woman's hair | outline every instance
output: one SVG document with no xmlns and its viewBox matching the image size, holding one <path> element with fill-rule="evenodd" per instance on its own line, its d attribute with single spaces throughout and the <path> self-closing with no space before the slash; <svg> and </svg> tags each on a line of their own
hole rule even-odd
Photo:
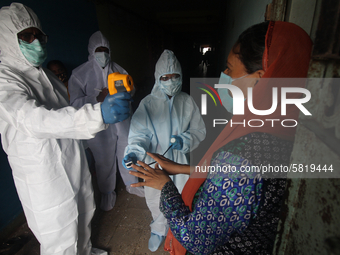
<svg viewBox="0 0 340 255">
<path fill-rule="evenodd" d="M 51 69 L 51 66 L 54 65 L 58 65 L 65 69 L 65 71 L 67 71 L 66 67 L 64 65 L 61 61 L 57 60 L 52 60 L 48 62 L 47 67 L 49 69 Z"/>
<path fill-rule="evenodd" d="M 266 34 L 268 29 L 269 21 L 261 23 L 252 26 L 245 30 L 239 37 L 232 50 L 234 53 L 238 55 L 241 61 L 245 66 L 247 73 L 253 73 L 258 70 L 263 70 L 262 63 L 262 59 L 265 48 L 265 40 Z"/>
</svg>

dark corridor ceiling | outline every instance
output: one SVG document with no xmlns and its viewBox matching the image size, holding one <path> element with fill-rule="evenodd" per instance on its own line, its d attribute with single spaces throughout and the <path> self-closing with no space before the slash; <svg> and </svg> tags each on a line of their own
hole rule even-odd
<svg viewBox="0 0 340 255">
<path fill-rule="evenodd" d="M 119 8 L 146 21 L 150 22 L 175 33 L 179 33 L 197 43 L 204 44 L 212 43 L 218 35 L 225 19 L 224 16 L 226 5 L 226 1 L 205 1 L 201 0 L 193 1 L 185 1 L 175 0 L 171 1 L 149 0 L 150 1 L 127 0 L 123 1 L 119 0 L 92 0 L 97 4 L 109 4 L 113 7 Z"/>
</svg>

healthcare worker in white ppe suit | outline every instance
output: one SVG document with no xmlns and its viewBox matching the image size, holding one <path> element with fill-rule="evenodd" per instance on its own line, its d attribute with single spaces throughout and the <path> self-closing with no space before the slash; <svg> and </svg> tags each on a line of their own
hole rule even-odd
<svg viewBox="0 0 340 255">
<path fill-rule="evenodd" d="M 114 207 L 116 199 L 115 186 L 116 188 L 116 177 L 117 165 L 128 192 L 139 196 L 144 197 L 144 191 L 143 187 L 133 188 L 129 185 L 137 181 L 137 177 L 128 174 L 122 165 L 122 160 L 124 156 L 124 150 L 127 145 L 128 134 L 130 125 L 130 117 L 124 121 L 110 125 L 107 129 L 97 134 L 96 137 L 87 141 L 88 145 L 92 152 L 94 157 L 98 186 L 101 193 L 101 197 L 100 208 L 105 211 L 109 211 Z M 73 70 L 69 82 L 70 103 L 72 106 L 80 108 L 86 103 L 95 104 L 101 101 L 108 92 L 108 75 L 114 72 L 118 72 L 122 74 L 128 74 L 125 70 L 116 63 L 110 60 L 110 47 L 109 42 L 99 30 L 90 37 L 88 47 L 89 54 L 88 61 Z"/>
<path fill-rule="evenodd" d="M 136 163 L 137 159 L 151 164 L 154 160 L 145 153 L 149 152 L 162 154 L 166 152 L 165 157 L 178 163 L 185 164 L 189 164 L 188 153 L 197 147 L 201 141 L 205 139 L 206 129 L 198 108 L 191 96 L 181 91 L 182 87 L 182 73 L 180 64 L 173 52 L 169 50 L 164 50 L 156 64 L 155 73 L 155 84 L 150 95 L 149 95 L 142 100 L 138 108 L 132 117 L 129 134 L 128 145 L 125 150 L 125 155 L 123 163 L 131 162 Z M 149 187 L 145 187 L 145 196 L 148 207 L 152 214 L 153 220 L 151 224 L 151 236 L 149 240 L 149 250 L 156 251 L 165 238 L 168 230 L 168 226 L 167 221 L 159 209 L 160 191 Z M 188 175 L 177 175 L 172 178 L 180 193 L 189 177 Z M 170 150 L 166 151 L 170 144 L 173 144 Z M 125 167 L 129 170 L 133 170 L 131 167 Z M 171 138 L 174 138 L 171 143 Z"/>
<path fill-rule="evenodd" d="M 87 104 L 78 110 L 68 105 L 68 95 L 65 87 L 52 72 L 41 67 L 42 62 L 46 59 L 46 47 L 47 37 L 43 32 L 37 16 L 31 9 L 19 3 L 13 3 L 9 6 L 2 7 L 0 11 L 0 128 L 2 145 L 8 157 L 17 191 L 29 226 L 41 245 L 40 250 L 42 255 L 73 255 L 77 254 L 88 255 L 93 251 L 90 239 L 91 232 L 90 224 L 95 208 L 91 178 L 83 145 L 79 139 L 86 139 L 93 138 L 96 133 L 108 127 L 107 123 L 116 123 L 129 117 L 129 102 L 130 96 L 127 92 L 114 96 L 107 96 L 103 102 L 95 105 Z"/>
</svg>

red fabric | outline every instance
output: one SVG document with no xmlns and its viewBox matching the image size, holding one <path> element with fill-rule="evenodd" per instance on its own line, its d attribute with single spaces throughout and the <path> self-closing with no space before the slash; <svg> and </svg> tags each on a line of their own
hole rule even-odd
<svg viewBox="0 0 340 255">
<path fill-rule="evenodd" d="M 281 86 L 290 86 L 286 83 L 277 83 L 273 84 L 270 80 L 264 78 L 302 78 L 306 77 L 308 71 L 312 47 L 312 43 L 307 33 L 295 24 L 291 23 L 278 21 L 274 22 L 272 20 L 269 24 L 266 36 L 266 45 L 263 57 L 263 66 L 265 73 L 253 89 L 253 102 L 255 109 L 264 110 L 269 109 L 272 104 L 272 86 L 278 87 L 278 105 L 276 111 L 268 116 L 261 116 L 255 115 L 249 111 L 248 107 L 245 107 L 245 114 L 232 117 L 233 122 L 242 122 L 245 118 L 246 122 L 251 119 L 259 119 L 263 120 L 265 124 L 261 127 L 243 127 L 243 125 L 233 125 L 233 127 L 227 125 L 209 149 L 199 164 L 200 166 L 209 165 L 214 152 L 231 141 L 253 132 L 263 132 L 278 136 L 282 138 L 293 140 L 295 134 L 296 128 L 285 128 L 277 121 L 273 129 L 271 121 L 265 121 L 265 119 L 277 119 L 281 120 L 286 119 L 298 120 L 299 109 L 294 105 L 287 105 L 287 116 L 281 116 Z M 195 194 L 205 180 L 207 173 L 198 173 L 196 172 L 191 175 L 184 188 L 182 194 L 183 202 L 192 210 L 192 202 Z M 186 250 L 169 231 L 165 243 L 164 249 L 174 255 L 185 255 Z M 301 97 L 301 93 L 289 93 L 289 98 L 297 98 Z M 298 86 L 304 87 L 305 85 L 303 78 Z M 296 82 L 292 86 L 297 87 Z M 252 125 L 259 125 L 257 122 Z"/>
</svg>

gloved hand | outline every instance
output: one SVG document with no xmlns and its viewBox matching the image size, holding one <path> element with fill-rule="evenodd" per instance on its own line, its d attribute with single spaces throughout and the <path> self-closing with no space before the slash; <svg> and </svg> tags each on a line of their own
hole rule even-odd
<svg viewBox="0 0 340 255">
<path fill-rule="evenodd" d="M 183 140 L 180 136 L 172 135 L 170 140 L 170 144 L 168 145 L 172 145 L 172 148 L 177 150 L 181 150 L 183 147 Z"/>
<path fill-rule="evenodd" d="M 122 92 L 124 93 L 117 93 L 113 95 L 107 95 L 101 105 L 101 110 L 103 119 L 105 124 L 112 124 L 123 121 L 129 117 L 130 111 L 129 105 L 129 101 L 131 98 L 130 94 L 126 92 Z"/>
<path fill-rule="evenodd" d="M 122 165 L 128 170 L 131 170 L 132 169 L 131 164 L 136 164 L 137 160 L 137 158 L 136 154 L 132 152 L 132 153 L 127 154 L 123 159 L 122 161 Z"/>
</svg>

